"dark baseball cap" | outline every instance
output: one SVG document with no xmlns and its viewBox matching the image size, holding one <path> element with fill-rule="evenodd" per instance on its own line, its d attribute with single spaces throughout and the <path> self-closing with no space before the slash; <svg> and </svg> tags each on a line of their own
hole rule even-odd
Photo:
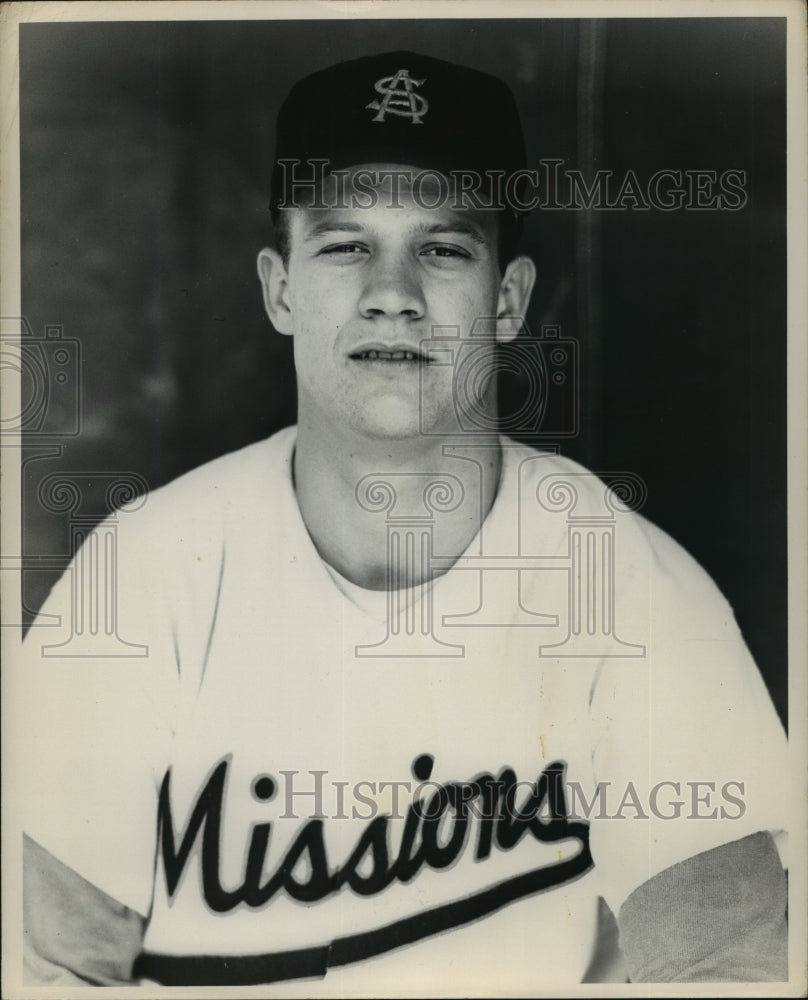
<svg viewBox="0 0 808 1000">
<path fill-rule="evenodd" d="M 484 72 L 409 51 L 396 51 L 343 62 L 311 74 L 294 85 L 280 110 L 277 121 L 275 160 L 271 184 L 271 208 L 274 220 L 280 207 L 295 203 L 289 179 L 304 176 L 307 164 L 325 160 L 324 172 L 370 163 L 404 164 L 448 175 L 473 172 L 485 179 L 496 173 L 507 177 L 525 168 L 525 147 L 520 119 L 512 92 L 502 80 Z M 301 166 L 290 170 L 296 160 Z"/>
</svg>

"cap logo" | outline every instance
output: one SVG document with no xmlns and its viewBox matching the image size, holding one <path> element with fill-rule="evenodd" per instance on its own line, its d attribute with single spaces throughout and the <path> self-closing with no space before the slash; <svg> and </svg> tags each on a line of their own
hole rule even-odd
<svg viewBox="0 0 808 1000">
<path fill-rule="evenodd" d="M 384 123 L 386 114 L 410 118 L 412 124 L 421 124 L 423 116 L 428 112 L 429 104 L 424 97 L 414 92 L 413 87 L 420 87 L 426 80 L 412 79 L 406 69 L 401 69 L 391 76 L 379 79 L 374 85 L 376 91 L 382 96 L 382 100 L 375 99 L 365 107 L 378 112 L 371 121 Z"/>
</svg>

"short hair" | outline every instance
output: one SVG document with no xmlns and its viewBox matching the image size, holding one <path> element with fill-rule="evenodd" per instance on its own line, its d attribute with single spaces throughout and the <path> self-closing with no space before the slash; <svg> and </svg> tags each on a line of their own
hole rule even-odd
<svg viewBox="0 0 808 1000">
<path fill-rule="evenodd" d="M 500 210 L 496 212 L 497 226 L 497 260 L 500 273 L 503 273 L 509 262 L 516 256 L 522 227 L 522 219 L 509 210 Z M 291 238 L 289 209 L 282 209 L 278 211 L 274 227 L 275 237 L 275 246 L 284 264 L 287 268 L 291 249 Z"/>
</svg>

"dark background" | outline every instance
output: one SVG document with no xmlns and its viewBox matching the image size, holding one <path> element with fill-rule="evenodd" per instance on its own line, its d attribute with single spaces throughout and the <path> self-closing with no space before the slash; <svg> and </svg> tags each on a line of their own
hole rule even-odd
<svg viewBox="0 0 808 1000">
<path fill-rule="evenodd" d="M 37 495 L 43 479 L 55 472 L 83 472 L 86 490 L 103 492 L 102 471 L 134 471 L 154 488 L 197 464 L 268 434 L 295 420 L 295 389 L 290 340 L 275 334 L 265 317 L 255 270 L 255 253 L 272 238 L 267 208 L 275 113 L 290 85 L 300 76 L 339 60 L 388 49 L 409 48 L 494 72 L 512 85 L 524 120 L 530 166 L 555 156 L 589 177 L 601 167 L 621 178 L 630 167 L 642 181 L 659 169 L 745 170 L 748 202 L 741 211 L 537 211 L 527 222 L 522 249 L 536 259 L 539 275 L 528 325 L 555 323 L 581 346 L 581 432 L 558 440 L 562 451 L 596 470 L 630 470 L 649 487 L 644 513 L 681 542 L 709 571 L 729 599 L 782 716 L 786 706 L 786 372 L 785 21 L 781 19 L 661 19 L 91 23 L 22 25 L 20 39 L 23 311 L 37 338 L 52 323 L 80 345 L 81 375 L 79 434 L 33 436 L 24 452 L 24 596 L 27 617 L 39 607 L 70 547 L 68 518 L 45 510 Z"/>
</svg>

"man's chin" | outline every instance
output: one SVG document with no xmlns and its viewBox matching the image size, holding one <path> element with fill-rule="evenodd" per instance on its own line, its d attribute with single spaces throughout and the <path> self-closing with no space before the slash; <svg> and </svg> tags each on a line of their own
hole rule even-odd
<svg viewBox="0 0 808 1000">
<path fill-rule="evenodd" d="M 382 401 L 366 409 L 355 426 L 360 435 L 370 441 L 378 441 L 403 442 L 407 441 L 427 443 L 430 436 L 429 428 L 423 428 L 421 416 L 416 408 L 401 405 L 399 400 Z"/>
<path fill-rule="evenodd" d="M 434 443 L 436 438 L 464 436 L 453 407 L 430 405 L 432 401 L 423 401 L 422 405 L 413 405 L 410 399 L 403 401 L 401 397 L 392 394 L 388 397 L 378 398 L 365 407 L 360 419 L 358 430 L 370 439 L 395 441 L 420 440 L 425 447 Z"/>
<path fill-rule="evenodd" d="M 454 441 L 470 436 L 479 438 L 487 433 L 497 433 L 496 421 L 489 422 L 469 420 L 462 426 L 454 412 L 431 413 L 428 408 L 415 412 L 392 402 L 388 405 L 378 405 L 364 412 L 360 421 L 354 424 L 359 434 L 369 440 L 384 441 L 405 441 L 420 442 L 424 448 L 433 445 L 437 439 L 450 438 Z"/>
<path fill-rule="evenodd" d="M 398 419 L 375 419 L 363 421 L 358 429 L 361 436 L 370 441 L 411 441 L 415 442 L 422 441 L 426 443 L 428 436 L 423 434 L 420 424 L 417 420 L 413 421 Z"/>
</svg>

